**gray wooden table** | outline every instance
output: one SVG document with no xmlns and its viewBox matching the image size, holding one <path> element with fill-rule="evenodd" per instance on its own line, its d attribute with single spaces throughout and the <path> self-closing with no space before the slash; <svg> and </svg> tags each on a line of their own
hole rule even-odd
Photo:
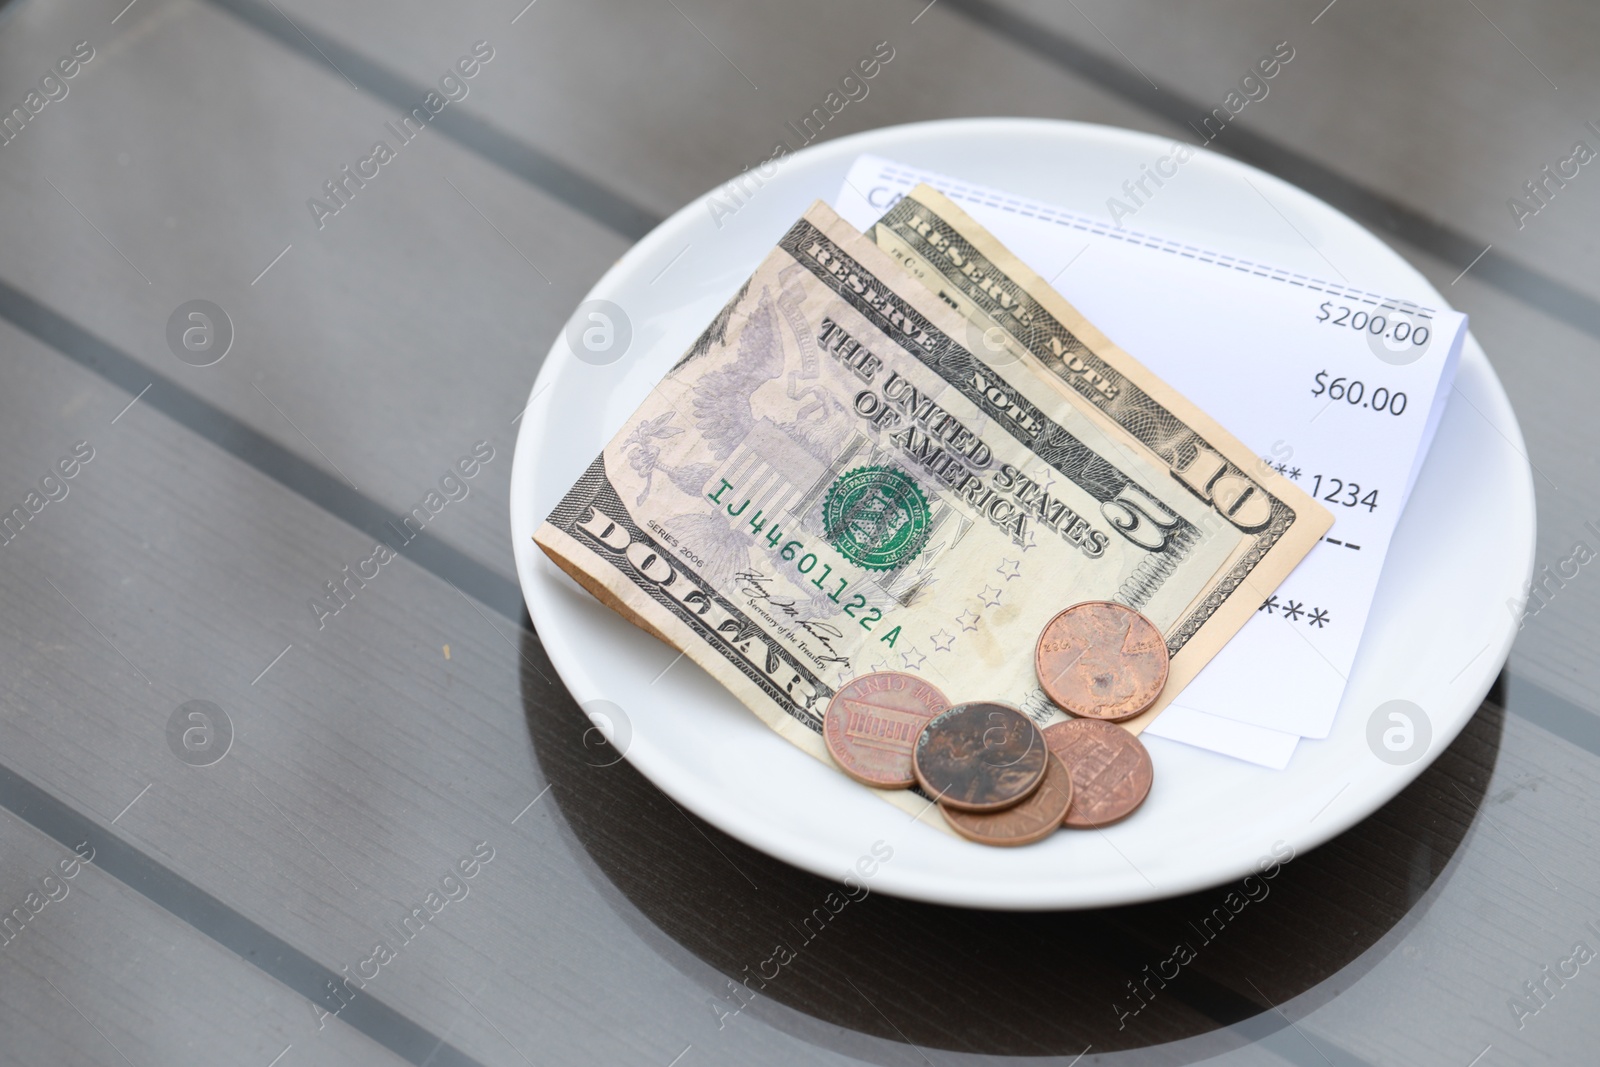
<svg viewBox="0 0 1600 1067">
<path fill-rule="evenodd" d="M 1074 118 L 1179 136 L 1280 40 L 1297 57 L 1215 144 L 1330 201 L 1382 235 L 1469 314 L 1520 414 L 1538 481 L 1539 565 L 1558 566 L 1599 520 L 1600 173 L 1590 164 L 1534 201 L 1523 185 L 1600 136 L 1600 11 L 1574 0 L 1220 0 L 1204 5 L 1108 0 L 819 0 L 761 5 L 718 0 L 472 0 L 451 4 L 291 0 L 11 0 L 0 12 L 0 516 L 0 688 L 0 1062 L 24 1064 L 697 1064 L 1057 1062 L 1345 1065 L 1593 1063 L 1600 965 L 1575 960 L 1574 943 L 1599 950 L 1600 582 L 1583 566 L 1524 627 L 1502 680 L 1466 731 L 1410 789 L 1359 827 L 1285 867 L 1270 893 L 1132 1015 L 1130 992 L 1219 894 L 1088 914 L 994 915 L 870 897 L 747 1006 L 728 990 L 828 888 L 689 817 L 625 763 L 601 766 L 522 609 L 507 538 L 507 491 L 516 417 L 548 343 L 603 269 L 662 217 L 758 158 L 879 40 L 897 58 L 825 136 L 933 117 L 1009 114 Z M 477 448 L 481 465 L 461 496 L 338 612 L 319 620 L 307 607 Z M 457 98 L 332 216 L 306 207 L 481 40 L 493 54 L 443 90 Z M 223 308 L 229 328 L 181 337 L 198 299 Z"/>
</svg>

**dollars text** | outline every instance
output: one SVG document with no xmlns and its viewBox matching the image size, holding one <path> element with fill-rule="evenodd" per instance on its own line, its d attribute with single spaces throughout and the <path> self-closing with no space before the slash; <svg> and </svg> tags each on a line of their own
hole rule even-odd
<svg viewBox="0 0 1600 1067">
<path fill-rule="evenodd" d="M 1405 392 L 1392 391 L 1385 387 L 1376 387 L 1369 394 L 1363 381 L 1339 377 L 1329 380 L 1329 371 L 1323 370 L 1314 375 L 1315 385 L 1310 394 L 1315 397 L 1327 394 L 1330 402 L 1342 400 L 1353 406 L 1398 416 L 1404 412 L 1409 402 Z"/>
<path fill-rule="evenodd" d="M 1372 313 L 1325 301 L 1319 307 L 1318 322 L 1339 326 L 1346 326 L 1353 330 L 1400 343 L 1409 341 L 1413 346 L 1426 346 L 1431 333 L 1427 325 L 1419 325 L 1405 317 L 1390 317 L 1380 313 Z"/>
</svg>

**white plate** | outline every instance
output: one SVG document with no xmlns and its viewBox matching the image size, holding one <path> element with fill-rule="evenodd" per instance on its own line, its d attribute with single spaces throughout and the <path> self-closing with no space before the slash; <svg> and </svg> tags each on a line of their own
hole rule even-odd
<svg viewBox="0 0 1600 1067">
<path fill-rule="evenodd" d="M 856 155 L 869 152 L 1093 213 L 1141 166 L 1167 153 L 1170 143 L 1142 133 L 1075 123 L 1008 119 L 935 122 L 871 131 L 789 156 L 764 188 L 747 178 L 737 213 L 715 217 L 704 198 L 684 207 L 626 253 L 588 294 L 624 308 L 634 335 L 627 355 L 607 366 L 579 362 L 562 336 L 550 348 L 521 427 L 512 474 L 511 521 L 519 577 L 534 625 L 563 681 L 598 722 L 623 710 L 617 739 L 634 765 L 680 804 L 749 845 L 817 874 L 839 880 L 880 840 L 894 853 L 869 878 L 873 890 L 940 903 L 1002 909 L 1076 908 L 1128 903 L 1200 889 L 1244 876 L 1279 842 L 1300 852 L 1338 834 L 1381 806 L 1421 772 L 1461 730 L 1491 686 L 1516 632 L 1506 601 L 1521 592 L 1533 569 L 1534 491 L 1518 424 L 1480 346 L 1469 336 L 1451 401 L 1392 546 L 1364 640 L 1331 736 L 1302 743 L 1287 770 L 1275 772 L 1157 738 L 1147 739 L 1157 773 L 1151 796 L 1132 819 L 1099 833 L 1063 832 L 1027 849 L 988 849 L 930 830 L 780 739 L 698 668 L 599 605 L 547 561 L 530 539 L 537 525 L 656 382 L 813 199 L 831 197 Z M 1302 191 L 1237 162 L 1204 152 L 1139 215 L 1139 228 L 1319 275 L 1333 262 L 1353 283 L 1442 305 L 1444 299 L 1403 259 L 1356 223 Z M 1392 698 L 1413 701 L 1431 724 L 1431 741 L 1421 759 L 1401 767 L 1382 761 L 1368 745 L 1369 718 Z"/>
</svg>

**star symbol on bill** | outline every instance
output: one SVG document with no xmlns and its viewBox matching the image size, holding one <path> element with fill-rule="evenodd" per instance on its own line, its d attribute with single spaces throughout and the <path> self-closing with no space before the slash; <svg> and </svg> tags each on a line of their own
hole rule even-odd
<svg viewBox="0 0 1600 1067">
<path fill-rule="evenodd" d="M 882 672 L 888 670 L 890 665 L 886 659 L 880 659 L 870 665 L 869 672 L 874 673 Z"/>
<path fill-rule="evenodd" d="M 1300 616 L 1305 613 L 1302 602 L 1289 601 L 1283 610 L 1286 618 L 1290 621 L 1297 621 Z"/>
<path fill-rule="evenodd" d="M 942 629 L 939 633 L 935 634 L 932 639 L 935 650 L 939 652 L 946 652 L 950 650 L 954 643 L 957 635 L 949 634 L 946 630 Z"/>
<path fill-rule="evenodd" d="M 981 617 L 969 609 L 965 609 L 962 614 L 955 618 L 955 622 L 964 630 L 976 631 L 978 622 L 980 621 Z"/>
<path fill-rule="evenodd" d="M 1287 473 L 1288 477 L 1293 480 L 1299 480 L 1301 473 L 1301 468 L 1291 468 Z"/>
<path fill-rule="evenodd" d="M 998 573 L 1005 577 L 1007 581 L 1020 576 L 1020 561 L 1003 558 L 996 568 Z"/>
<path fill-rule="evenodd" d="M 1278 602 L 1278 596 L 1273 594 L 1258 608 L 1258 612 L 1264 610 L 1270 615 L 1275 614 L 1276 609 L 1279 607 Z"/>
<path fill-rule="evenodd" d="M 901 653 L 903 664 L 907 669 L 915 670 L 919 669 L 925 661 L 926 656 L 914 647 L 913 647 Z"/>
<path fill-rule="evenodd" d="M 991 607 L 998 606 L 1001 601 L 1002 592 L 998 589 L 993 589 L 986 585 L 979 595 L 985 605 Z"/>
<path fill-rule="evenodd" d="M 1329 620 L 1329 613 L 1323 609 L 1315 608 L 1308 618 L 1308 625 L 1312 625 L 1322 629 Z"/>
<path fill-rule="evenodd" d="M 1025 552 L 1036 546 L 1037 542 L 1036 532 L 1030 527 L 1027 532 L 1026 540 L 1021 546 L 1022 550 Z"/>
</svg>

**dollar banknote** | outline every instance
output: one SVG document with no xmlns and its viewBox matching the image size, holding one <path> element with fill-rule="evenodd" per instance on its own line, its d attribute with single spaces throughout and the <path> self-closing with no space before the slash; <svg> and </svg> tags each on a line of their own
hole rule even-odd
<svg viewBox="0 0 1600 1067">
<path fill-rule="evenodd" d="M 993 365 L 1027 370 L 1047 377 L 1062 395 L 1083 401 L 1124 432 L 1140 455 L 1166 467 L 1172 480 L 1212 510 L 1211 523 L 1226 523 L 1243 535 L 1223 578 L 1172 627 L 1160 624 L 1174 660 L 1162 700 L 1128 726 L 1138 731 L 1170 702 L 1213 655 L 1208 644 L 1201 655 L 1184 655 L 1190 641 L 1209 626 L 1232 635 L 1332 526 L 1332 517 L 1322 505 L 1260 459 L 1249 448 L 1096 329 L 1067 300 L 950 199 L 922 183 L 886 211 L 867 235 L 968 321 L 967 339 L 974 352 Z M 1159 305 L 1160 293 L 1151 293 L 1152 305 Z"/>
<path fill-rule="evenodd" d="M 951 700 L 1000 699 L 1019 705 L 1042 724 L 1061 717 L 1038 688 L 1032 653 L 1041 628 L 1057 611 L 1082 600 L 1115 600 L 1144 612 L 1167 638 L 1174 665 L 1193 671 L 1210 659 L 1275 584 L 1257 562 L 1240 579 L 1239 564 L 1257 550 L 1281 579 L 1289 555 L 1274 548 L 1318 521 L 1309 499 L 1302 514 L 1276 496 L 1262 523 L 1245 522 L 1250 501 L 1242 496 L 1226 520 L 1160 456 L 1090 400 L 1019 358 L 982 358 L 967 341 L 973 325 L 961 311 L 819 201 L 796 223 L 538 527 L 534 540 L 564 571 L 623 616 L 686 653 L 785 738 L 826 762 L 820 727 L 829 698 L 845 680 L 873 670 L 907 670 L 931 680 Z"/>
</svg>

